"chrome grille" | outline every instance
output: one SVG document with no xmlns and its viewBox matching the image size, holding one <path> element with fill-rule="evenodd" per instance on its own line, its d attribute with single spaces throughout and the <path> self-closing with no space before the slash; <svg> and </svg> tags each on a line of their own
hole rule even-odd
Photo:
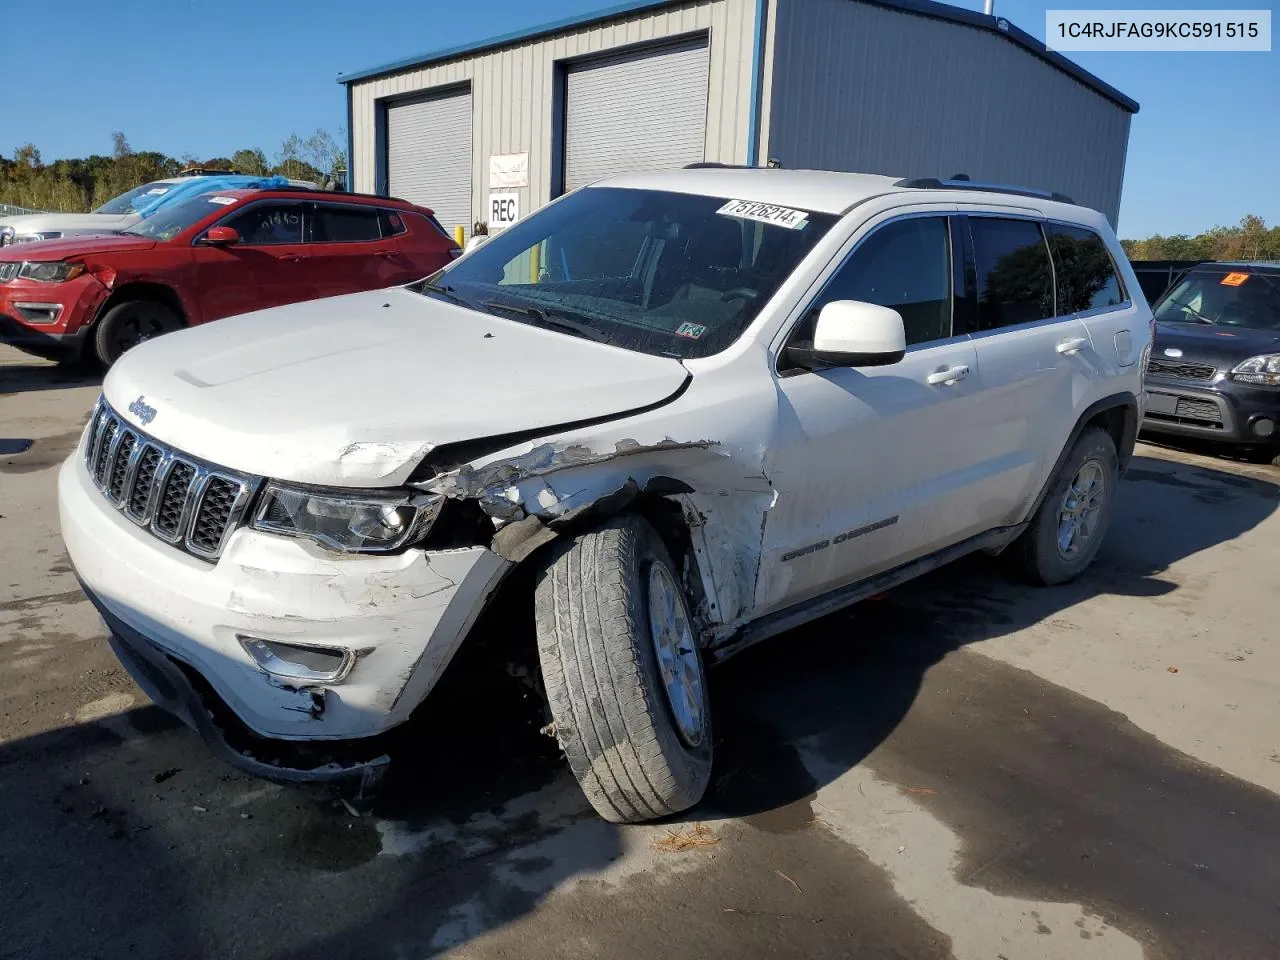
<svg viewBox="0 0 1280 960">
<path fill-rule="evenodd" d="M 21 264 L 20 262 L 12 261 L 0 262 L 0 283 L 8 282 L 12 280 L 16 277 Z M 0 246 L 4 246 L 5 237 L 0 234 Z"/>
<path fill-rule="evenodd" d="M 1147 373 L 1156 376 L 1184 380 L 1212 380 L 1216 371 L 1213 365 L 1183 362 L 1152 357 L 1148 362 Z"/>
<path fill-rule="evenodd" d="M 155 536 L 201 558 L 211 560 L 218 558 L 229 534 L 241 523 L 259 486 L 261 479 L 211 465 L 169 447 L 130 426 L 100 400 L 93 416 L 83 457 L 91 478 L 109 504 L 121 510 L 125 516 Z"/>
</svg>

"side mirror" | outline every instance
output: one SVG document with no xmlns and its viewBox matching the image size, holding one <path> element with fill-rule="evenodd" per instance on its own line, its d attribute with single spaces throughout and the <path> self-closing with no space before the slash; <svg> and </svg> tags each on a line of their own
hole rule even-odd
<svg viewBox="0 0 1280 960">
<path fill-rule="evenodd" d="M 241 239 L 239 233 L 233 228 L 225 226 L 214 226 L 208 230 L 201 243 L 214 246 L 229 246 L 239 243 Z"/>
<path fill-rule="evenodd" d="M 807 368 L 883 366 L 896 363 L 904 357 L 906 349 L 905 327 L 901 315 L 894 309 L 864 302 L 846 300 L 830 302 L 823 307 L 818 316 L 812 344 L 798 344 L 788 348 L 788 356 L 796 365 Z"/>
</svg>

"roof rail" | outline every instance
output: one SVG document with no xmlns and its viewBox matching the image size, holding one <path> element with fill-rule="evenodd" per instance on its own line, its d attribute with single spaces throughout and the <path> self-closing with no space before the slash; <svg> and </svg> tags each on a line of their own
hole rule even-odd
<svg viewBox="0 0 1280 960">
<path fill-rule="evenodd" d="M 1062 193 L 1008 185 L 974 182 L 965 174 L 957 174 L 946 180 L 935 178 L 908 178 L 897 181 L 894 185 L 901 188 L 918 189 L 941 189 L 972 190 L 1032 197 L 1070 204 L 1076 204 L 1072 198 Z"/>
</svg>

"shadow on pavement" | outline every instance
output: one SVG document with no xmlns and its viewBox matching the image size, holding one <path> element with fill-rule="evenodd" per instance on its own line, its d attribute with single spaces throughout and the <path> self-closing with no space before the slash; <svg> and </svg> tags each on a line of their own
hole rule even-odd
<svg viewBox="0 0 1280 960">
<path fill-rule="evenodd" d="M 25 363 L 0 363 L 0 396 L 36 391 L 52 390 L 101 385 L 103 378 L 102 373 L 81 365 L 69 364 L 52 365 L 41 361 L 32 360 Z"/>
<path fill-rule="evenodd" d="M 338 803 L 255 781 L 212 761 L 196 738 L 152 709 L 0 746 L 0 891 L 7 923 L 0 957 L 73 956 L 419 957 L 468 941 L 527 916 L 562 882 L 603 872 L 623 855 L 627 831 L 596 819 L 559 762 L 552 742 L 536 732 L 542 716 L 498 671 L 460 659 L 399 742 L 388 792 L 370 816 L 353 817 Z M 1251 530 L 1277 509 L 1280 487 L 1237 475 L 1140 456 L 1134 461 L 1106 547 L 1094 570 L 1077 584 L 1036 591 L 1008 584 L 991 559 L 972 558 L 878 599 L 774 639 L 712 674 L 718 758 L 708 799 L 684 820 L 732 814 L 771 837 L 793 833 L 813 823 L 815 791 L 880 749 L 910 716 L 932 718 L 939 738 L 955 723 L 949 748 L 958 756 L 984 742 L 988 724 L 1020 724 L 998 710 L 1037 691 L 1063 715 L 1037 719 L 1040 750 L 1060 750 L 1066 718 L 1093 716 L 1060 689 L 1000 664 L 977 672 L 954 653 L 970 643 L 1020 630 L 1098 594 L 1162 598 L 1178 588 L 1162 575 L 1173 563 Z M 1037 808 L 1019 810 L 980 804 L 973 820 L 1035 821 Z M 980 793 L 1009 772 L 987 755 L 967 765 L 984 776 L 968 790 Z M 1240 828 L 1270 828 L 1270 808 L 1247 797 Z M 796 742 L 817 742 L 830 773 L 815 775 Z M 1076 832 L 1105 847 L 1094 812 L 1078 813 Z M 724 956 L 741 956 L 753 941 L 723 940 Z M 838 899 L 857 894 L 840 887 L 843 865 L 829 883 Z M 916 699 L 942 669 L 938 696 Z M 637 908 L 623 897 L 613 909 L 622 918 Z M 986 716 L 964 713 L 985 696 Z M 1252 861 L 1243 875 L 1269 882 Z M 1164 760 L 1139 773 L 1158 779 Z M 888 748 L 886 763 L 910 764 Z M 1042 875 L 1055 900 L 1065 893 Z M 1124 766 L 1090 771 L 1102 779 Z"/>
</svg>

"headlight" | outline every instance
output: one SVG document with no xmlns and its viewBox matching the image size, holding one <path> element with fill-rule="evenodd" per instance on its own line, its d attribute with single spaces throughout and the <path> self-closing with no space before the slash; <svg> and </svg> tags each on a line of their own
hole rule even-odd
<svg viewBox="0 0 1280 960">
<path fill-rule="evenodd" d="M 18 272 L 19 279 L 27 279 L 36 281 L 53 283 L 66 281 L 76 278 L 85 272 L 85 267 L 83 263 L 27 261 L 23 263 Z"/>
<path fill-rule="evenodd" d="M 1280 354 L 1269 354 L 1252 357 L 1233 368 L 1229 375 L 1231 379 L 1241 382 L 1261 385 L 1280 386 Z"/>
<path fill-rule="evenodd" d="M 0 228 L 0 246 L 5 246 L 14 242 L 15 230 L 12 226 L 4 226 Z"/>
<path fill-rule="evenodd" d="M 371 491 L 316 490 L 291 487 L 273 482 L 268 485 L 253 524 L 256 529 L 281 535 L 305 538 L 341 552 L 382 553 L 393 551 L 426 535 L 438 513 L 444 498 L 437 495 L 409 494 L 383 494 Z"/>
<path fill-rule="evenodd" d="M 44 231 L 29 234 L 15 235 L 11 237 L 10 243 L 20 243 L 61 238 L 64 235 L 59 231 Z"/>
</svg>

